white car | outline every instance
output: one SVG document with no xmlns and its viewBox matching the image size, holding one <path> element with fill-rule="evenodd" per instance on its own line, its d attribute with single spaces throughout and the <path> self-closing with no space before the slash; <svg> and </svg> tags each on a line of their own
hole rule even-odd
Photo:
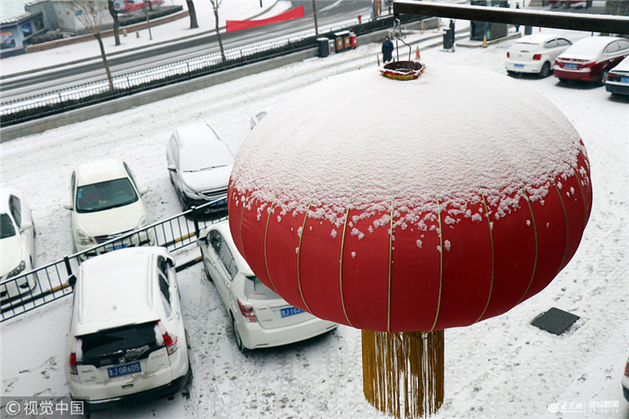
<svg viewBox="0 0 629 419">
<path fill-rule="evenodd" d="M 36 284 L 31 276 L 24 276 L 15 281 L 10 281 L 10 279 L 32 270 L 34 266 L 35 257 L 34 242 L 36 233 L 30 208 L 22 193 L 15 189 L 2 187 L 0 196 L 0 301 L 3 303 L 20 296 L 33 290 Z"/>
<path fill-rule="evenodd" d="M 228 183 L 235 157 L 213 128 L 208 124 L 203 123 L 184 126 L 176 129 L 173 133 L 167 145 L 167 164 L 171 181 L 175 188 L 184 211 L 193 206 L 199 206 L 211 201 L 217 201 L 212 207 L 219 206 L 226 209 L 226 200 Z"/>
<path fill-rule="evenodd" d="M 122 402 L 163 396 L 177 392 L 183 388 L 191 377 L 186 334 L 173 259 L 166 249 L 159 247 L 142 247 L 125 249 L 92 258 L 81 264 L 75 284 L 70 328 L 66 350 L 65 374 L 71 397 L 75 400 L 84 401 L 88 410 L 98 410 Z"/>
<path fill-rule="evenodd" d="M 82 165 L 75 169 L 71 177 L 71 203 L 64 206 L 72 212 L 72 230 L 75 247 L 78 252 L 82 252 L 93 247 L 126 234 L 143 228 L 149 225 L 149 218 L 141 196 L 147 192 L 147 188 L 139 188 L 129 167 L 123 161 L 116 159 L 108 159 Z M 83 258 L 122 248 L 154 243 L 154 236 L 151 231 L 145 231 L 119 242 L 115 242 L 106 248 L 100 247 L 84 254 Z"/>
<path fill-rule="evenodd" d="M 206 274 L 214 283 L 231 319 L 235 339 L 238 349 L 243 352 L 252 349 L 279 346 L 305 340 L 323 334 L 336 328 L 337 324 L 322 320 L 288 303 L 258 279 L 238 251 L 231 236 L 228 221 L 223 221 L 202 230 L 197 243 L 201 249 Z"/>
<path fill-rule="evenodd" d="M 629 56 L 628 56 L 616 66 L 610 70 L 607 76 L 605 83 L 607 91 L 613 94 L 618 94 L 629 95 Z"/>
<path fill-rule="evenodd" d="M 555 58 L 573 44 L 571 41 L 565 38 L 550 34 L 535 34 L 523 37 L 517 41 L 507 50 L 505 62 L 505 68 L 510 75 L 517 73 L 532 73 L 537 74 L 542 78 L 546 77 L 550 74 Z"/>
</svg>

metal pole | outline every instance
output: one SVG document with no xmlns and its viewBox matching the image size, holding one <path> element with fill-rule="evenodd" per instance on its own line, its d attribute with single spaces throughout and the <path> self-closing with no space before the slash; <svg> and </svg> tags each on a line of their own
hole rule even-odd
<svg viewBox="0 0 629 419">
<path fill-rule="evenodd" d="M 152 37 L 150 24 L 148 11 L 146 7 L 147 3 L 151 0 L 145 0 L 145 4 L 144 8 L 145 10 L 146 18 L 149 34 L 150 40 L 152 40 Z"/>
<path fill-rule="evenodd" d="M 312 0 L 313 13 L 314 17 L 315 32 L 315 36 L 318 36 L 318 27 L 316 9 L 315 0 Z"/>
<path fill-rule="evenodd" d="M 407 0 L 394 0 L 394 14 L 404 13 L 413 15 L 434 16 L 475 21 L 503 23 L 517 25 L 542 27 L 619 34 L 629 34 L 629 17 L 609 15 L 568 13 L 564 12 L 536 11 L 517 9 L 510 9 L 495 7 L 490 7 L 446 4 L 440 3 L 418 2 Z"/>
</svg>

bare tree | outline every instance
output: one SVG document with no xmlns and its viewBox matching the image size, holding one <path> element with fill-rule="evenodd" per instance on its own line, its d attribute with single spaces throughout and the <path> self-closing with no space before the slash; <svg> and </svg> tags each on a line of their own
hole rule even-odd
<svg viewBox="0 0 629 419">
<path fill-rule="evenodd" d="M 199 27 L 198 24 L 197 18 L 196 11 L 193 0 L 186 0 L 187 5 L 189 13 L 190 21 L 190 29 L 194 29 Z"/>
<path fill-rule="evenodd" d="M 108 6 L 109 12 L 114 22 L 113 30 L 115 41 L 115 45 L 118 46 L 120 45 L 119 29 L 119 25 L 118 14 L 115 9 L 114 6 L 114 1 L 112 0 L 108 0 Z"/>
<path fill-rule="evenodd" d="M 215 17 L 215 26 L 221 55 L 222 61 L 225 63 L 226 59 L 223 46 L 219 28 L 219 8 L 222 3 L 223 0 L 210 0 L 211 4 L 212 4 Z"/>
<path fill-rule="evenodd" d="M 114 91 L 113 81 L 102 39 L 101 33 L 103 20 L 108 8 L 108 0 L 68 0 L 66 4 L 74 13 L 77 19 L 81 24 L 86 29 L 96 38 L 99 44 L 101 55 L 105 68 L 110 90 Z"/>
</svg>

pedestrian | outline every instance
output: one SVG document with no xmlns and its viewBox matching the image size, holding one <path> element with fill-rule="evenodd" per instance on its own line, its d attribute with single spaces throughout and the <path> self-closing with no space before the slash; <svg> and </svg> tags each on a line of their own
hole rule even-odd
<svg viewBox="0 0 629 419">
<path fill-rule="evenodd" d="M 519 29 L 520 25 L 516 25 L 515 24 L 516 32 L 519 32 Z M 519 2 L 516 2 L 516 6 L 515 7 L 516 9 L 520 9 Z"/>
<path fill-rule="evenodd" d="M 383 61 L 385 64 L 391 61 L 392 61 L 392 53 L 394 48 L 392 42 L 390 41 L 388 36 L 386 36 L 382 48 Z"/>
</svg>

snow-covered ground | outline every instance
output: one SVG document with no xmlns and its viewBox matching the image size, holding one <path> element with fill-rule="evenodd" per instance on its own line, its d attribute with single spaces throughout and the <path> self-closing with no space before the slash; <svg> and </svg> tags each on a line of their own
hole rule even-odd
<svg viewBox="0 0 629 419">
<path fill-rule="evenodd" d="M 503 315 L 466 328 L 446 330 L 446 376 L 445 403 L 436 418 L 629 418 L 629 404 L 623 399 L 620 381 L 629 350 L 629 265 L 626 253 L 629 237 L 627 202 L 629 198 L 629 98 L 612 98 L 603 88 L 583 85 L 561 86 L 553 76 L 542 80 L 527 76 L 517 80 L 542 94 L 563 111 L 581 135 L 589 153 L 594 194 L 593 211 L 580 248 L 568 266 L 546 290 Z M 153 221 L 181 212 L 166 169 L 165 145 L 174 127 L 197 121 L 210 121 L 235 154 L 250 129 L 249 116 L 260 109 L 271 109 L 299 89 L 336 74 L 359 69 L 376 72 L 378 44 L 371 44 L 325 58 L 316 58 L 141 107 L 2 143 L 1 185 L 20 188 L 30 199 L 37 230 L 37 258 L 39 265 L 71 253 L 70 214 L 62 206 L 69 198 L 69 177 L 74 165 L 108 156 L 127 160 L 141 185 L 151 188 L 145 197 Z M 363 398 L 360 331 L 347 327 L 309 341 L 275 349 L 257 350 L 245 356 L 238 352 L 232 338 L 228 318 L 213 285 L 206 280 L 199 264 L 181 272 L 178 277 L 191 344 L 191 357 L 194 376 L 189 399 L 160 400 L 153 403 L 96 414 L 91 417 L 236 418 L 385 418 Z M 2 393 L 4 403 L 12 397 L 68 395 L 64 374 L 64 348 L 70 314 L 69 297 L 0 324 L 2 347 Z M 425 64 L 463 64 L 494 71 L 497 77 L 506 77 L 502 60 L 511 41 L 476 49 L 457 48 L 453 54 L 434 48 L 420 51 Z M 553 306 L 581 317 L 564 335 L 556 336 L 530 325 L 530 321 Z M 346 106 L 379 106 L 375 104 L 338 103 L 339 115 Z M 564 32 L 571 37 L 588 35 L 575 32 Z M 382 109 L 385 122 L 388 109 Z"/>
</svg>

